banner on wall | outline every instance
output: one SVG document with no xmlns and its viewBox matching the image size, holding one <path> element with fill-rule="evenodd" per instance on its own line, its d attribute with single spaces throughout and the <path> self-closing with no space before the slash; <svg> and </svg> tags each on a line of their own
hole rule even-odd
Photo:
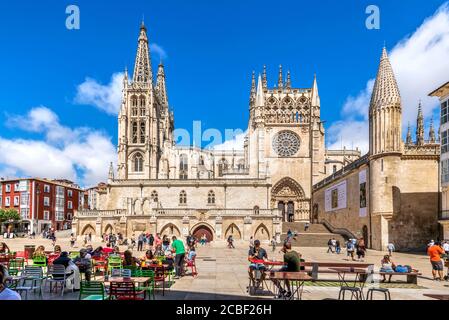
<svg viewBox="0 0 449 320">
<path fill-rule="evenodd" d="M 328 212 L 346 208 L 347 204 L 347 197 L 346 193 L 347 185 L 346 180 L 345 180 L 336 185 L 329 188 L 325 190 L 325 211 Z"/>
<path fill-rule="evenodd" d="M 367 215 L 367 205 L 366 180 L 366 176 L 367 170 L 363 170 L 359 172 L 359 199 L 360 197 L 359 206 L 359 217 L 366 217 Z"/>
</svg>

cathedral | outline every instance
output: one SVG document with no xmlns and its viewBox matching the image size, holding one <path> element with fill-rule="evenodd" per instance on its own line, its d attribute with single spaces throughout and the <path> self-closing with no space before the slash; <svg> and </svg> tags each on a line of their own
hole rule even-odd
<svg viewBox="0 0 449 320">
<path fill-rule="evenodd" d="M 198 237 L 205 235 L 209 241 L 226 239 L 230 234 L 236 239 L 248 240 L 251 236 L 265 241 L 274 237 L 279 241 L 283 222 L 310 221 L 313 185 L 360 158 L 360 150 L 325 150 L 325 131 L 320 116 L 320 100 L 316 77 L 309 88 L 293 88 L 289 71 L 285 78 L 280 65 L 277 85 L 273 88 L 268 87 L 266 67 L 257 79 L 253 71 L 249 100 L 249 120 L 243 150 L 226 151 L 176 146 L 174 139 L 175 118 L 169 103 L 164 64 L 159 64 L 157 72 L 153 73 L 146 27 L 142 23 L 138 40 L 138 46 L 132 78 L 125 71 L 122 100 L 118 117 L 118 160 L 116 170 L 111 163 L 107 185 L 97 191 L 97 207 L 78 211 L 72 223 L 74 234 L 81 235 L 91 233 L 97 236 L 108 232 L 121 233 L 126 237 L 142 232 L 184 236 L 190 233 Z"/>
</svg>

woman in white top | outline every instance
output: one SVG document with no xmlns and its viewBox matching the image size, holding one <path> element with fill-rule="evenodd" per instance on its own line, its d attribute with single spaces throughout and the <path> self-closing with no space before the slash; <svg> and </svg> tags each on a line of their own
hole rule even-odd
<svg viewBox="0 0 449 320">
<path fill-rule="evenodd" d="M 3 265 L 0 264 L 0 300 L 21 300 L 21 296 L 16 292 L 6 287 L 5 284 L 6 278 L 9 277 L 8 273 L 6 269 Z"/>
</svg>

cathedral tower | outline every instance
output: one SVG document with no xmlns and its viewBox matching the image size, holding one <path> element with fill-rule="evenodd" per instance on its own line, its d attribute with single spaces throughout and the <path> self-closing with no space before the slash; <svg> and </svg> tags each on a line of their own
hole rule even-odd
<svg viewBox="0 0 449 320">
<path fill-rule="evenodd" d="M 369 179 L 371 196 L 369 200 L 370 210 L 372 218 L 372 233 L 373 237 L 372 242 L 375 248 L 385 248 L 389 240 L 389 223 L 392 219 L 396 209 L 395 203 L 398 203 L 398 198 L 399 173 L 403 144 L 401 136 L 401 99 L 397 83 L 385 47 L 383 49 L 379 67 L 372 94 L 369 110 L 369 131 L 370 149 L 369 153 L 371 159 L 369 168 L 370 172 Z M 407 140 L 410 142 L 410 136 Z"/>
</svg>

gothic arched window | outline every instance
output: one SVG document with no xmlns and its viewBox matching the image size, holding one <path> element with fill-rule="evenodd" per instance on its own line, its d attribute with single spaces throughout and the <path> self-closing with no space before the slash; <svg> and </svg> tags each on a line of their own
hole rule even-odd
<svg viewBox="0 0 449 320">
<path fill-rule="evenodd" d="M 208 192 L 208 204 L 215 204 L 215 195 L 214 190 L 213 192 L 212 190 Z"/>
<path fill-rule="evenodd" d="M 180 157 L 180 162 L 179 166 L 180 172 L 180 179 L 183 180 L 187 180 L 188 178 L 188 159 L 187 155 L 183 154 Z"/>
<path fill-rule="evenodd" d="M 134 171 L 137 172 L 143 172 L 143 165 L 144 161 L 142 155 L 139 153 L 137 153 L 134 157 Z"/>
<path fill-rule="evenodd" d="M 179 204 L 184 205 L 182 204 L 187 204 L 187 195 L 185 191 L 183 189 L 180 193 L 179 198 Z"/>
<path fill-rule="evenodd" d="M 259 206 L 254 206 L 253 211 L 255 215 L 258 215 L 259 213 Z"/>
<path fill-rule="evenodd" d="M 133 121 L 132 124 L 132 143 L 138 143 L 138 126 L 136 121 Z"/>
<path fill-rule="evenodd" d="M 141 96 L 139 101 L 140 111 L 140 116 L 145 116 L 146 114 L 146 101 L 144 96 Z"/>
<path fill-rule="evenodd" d="M 146 125 L 145 121 L 141 121 L 143 122 L 140 122 L 140 143 L 145 143 L 146 137 L 145 138 L 146 134 Z"/>
<path fill-rule="evenodd" d="M 136 96 L 132 96 L 131 99 L 131 115 L 133 116 L 137 116 L 138 114 L 138 110 L 137 105 L 138 103 L 137 98 Z"/>
<path fill-rule="evenodd" d="M 199 161 L 199 165 L 204 165 L 204 160 L 203 156 L 200 156 Z"/>
<path fill-rule="evenodd" d="M 154 202 L 158 202 L 158 195 L 157 191 L 153 190 L 155 191 L 152 191 L 151 196 L 152 201 Z"/>
<path fill-rule="evenodd" d="M 237 166 L 238 170 L 243 170 L 245 167 L 245 163 L 244 159 L 240 159 L 242 160 L 239 160 Z"/>
</svg>

